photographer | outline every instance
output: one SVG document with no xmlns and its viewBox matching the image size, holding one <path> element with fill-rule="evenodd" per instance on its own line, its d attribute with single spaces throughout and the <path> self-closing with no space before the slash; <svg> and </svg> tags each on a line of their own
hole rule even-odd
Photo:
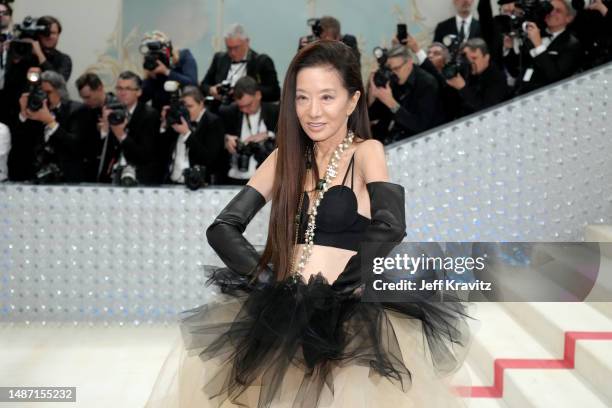
<svg viewBox="0 0 612 408">
<path fill-rule="evenodd" d="M 0 122 L 6 122 L 10 119 L 9 104 L 9 98 L 5 91 L 6 75 L 9 60 L 8 57 L 9 44 L 12 37 L 12 17 L 13 11 L 9 4 L 6 4 L 0 1 Z"/>
<path fill-rule="evenodd" d="M 250 48 L 250 41 L 242 26 L 238 24 L 232 24 L 225 35 L 226 52 L 219 52 L 214 55 L 212 63 L 200 85 L 203 94 L 212 96 L 217 100 L 227 104 L 231 103 L 232 99 L 231 95 L 232 89 L 238 80 L 247 75 L 256 79 L 260 88 L 263 101 L 270 102 L 280 101 L 280 88 L 274 64 L 271 58 L 264 54 L 258 54 Z"/>
<path fill-rule="evenodd" d="M 360 61 L 361 57 L 358 47 L 357 38 L 351 34 L 341 35 L 341 25 L 339 20 L 331 16 L 324 16 L 319 19 L 309 19 L 307 23 L 311 26 L 312 31 L 311 35 L 301 37 L 299 43 L 298 49 L 300 49 L 309 43 L 320 39 L 325 40 L 341 41 L 350 47 L 354 51 L 358 61 Z"/>
<path fill-rule="evenodd" d="M 447 80 L 448 85 L 457 90 L 461 98 L 463 114 L 467 115 L 495 105 L 505 100 L 509 94 L 504 73 L 491 60 L 487 45 L 482 39 L 474 38 L 466 42 L 463 49 L 464 54 L 471 65 L 471 73 L 465 80 L 460 73 L 452 79 Z"/>
<path fill-rule="evenodd" d="M 160 118 L 158 112 L 153 108 L 139 101 L 142 91 L 142 81 L 140 77 L 131 71 L 124 71 L 119 75 L 115 89 L 119 103 L 123 105 L 122 110 L 115 112 L 107 106 L 104 107 L 100 127 L 101 137 L 112 137 L 117 143 L 117 149 L 111 152 L 111 167 L 114 171 L 113 180 L 115 184 L 129 185 L 140 184 L 158 184 L 160 180 L 160 173 L 157 161 Z M 120 123 L 110 115 L 123 119 Z"/>
<path fill-rule="evenodd" d="M 144 103 L 152 100 L 152 106 L 159 111 L 170 102 L 168 93 L 164 91 L 164 83 L 167 81 L 177 81 L 182 87 L 190 85 L 197 86 L 197 64 L 190 50 L 186 49 L 175 49 L 167 35 L 159 31 L 155 31 L 144 36 L 141 46 L 141 52 L 144 56 L 144 61 L 143 65 L 144 71 L 143 92 L 140 100 Z"/>
<path fill-rule="evenodd" d="M 81 182 L 78 136 L 79 132 L 78 112 L 82 105 L 69 99 L 65 81 L 61 75 L 53 71 L 47 71 L 40 74 L 37 68 L 33 68 L 28 74 L 34 80 L 30 92 L 22 95 L 20 99 L 20 114 L 12 136 L 12 147 L 9 157 L 9 176 L 12 181 L 35 181 L 40 183 L 55 182 Z M 40 75 L 40 82 L 36 81 L 36 76 Z"/>
<path fill-rule="evenodd" d="M 103 113 L 102 111 L 108 100 L 115 96 L 106 93 L 103 83 L 97 75 L 93 73 L 85 73 L 77 79 L 76 84 L 79 94 L 85 106 L 82 115 L 82 122 L 80 140 L 84 174 L 84 181 L 89 182 L 94 182 L 111 183 L 111 175 L 108 167 L 112 152 L 117 148 L 119 142 L 114 138 L 108 138 L 108 133 L 102 135 L 100 131 L 103 123 L 102 117 Z"/>
<path fill-rule="evenodd" d="M 518 89 L 518 93 L 525 93 L 566 78 L 577 72 L 583 61 L 583 51 L 580 43 L 567 28 L 575 16 L 575 11 L 567 0 L 551 0 L 553 10 L 544 18 L 547 29 L 546 34 L 550 36 L 544 36 L 536 22 L 526 22 L 527 35 L 533 48 L 529 49 L 524 58 L 526 62 L 522 72 Z"/>
<path fill-rule="evenodd" d="M 235 103 L 223 108 L 220 112 L 224 120 L 226 130 L 225 143 L 225 148 L 231 156 L 231 167 L 228 173 L 228 184 L 237 185 L 245 185 L 257 168 L 275 148 L 275 133 L 280 108 L 277 104 L 262 102 L 262 93 L 258 84 L 253 78 L 247 76 L 240 79 L 236 84 L 234 94 Z"/>
<path fill-rule="evenodd" d="M 173 119 L 173 123 L 168 126 L 169 107 L 165 107 L 162 114 L 162 151 L 165 174 L 163 182 L 185 183 L 184 170 L 203 165 L 205 169 L 205 179 L 201 181 L 211 184 L 218 184 L 218 180 L 224 178 L 225 163 L 223 151 L 224 135 L 225 133 L 222 120 L 217 116 L 206 109 L 203 95 L 197 87 L 189 86 L 184 88 L 181 97 L 181 101 L 188 114 L 188 119 L 181 115 Z M 180 122 L 176 123 L 177 118 Z"/>
<path fill-rule="evenodd" d="M 444 44 L 438 43 L 433 43 L 428 47 L 427 52 L 421 49 L 416 39 L 409 34 L 404 43 L 415 54 L 415 62 L 424 70 L 433 76 L 436 80 L 438 84 L 441 109 L 441 119 L 435 124 L 437 125 L 457 119 L 462 115 L 461 99 L 456 89 L 452 88 L 448 83 L 443 74 L 444 69 L 451 61 L 451 56 L 449 50 Z M 395 37 L 393 43 L 399 43 Z"/>
<path fill-rule="evenodd" d="M 612 13 L 609 11 L 612 6 L 612 2 L 608 0 L 573 0 L 572 5 L 577 12 L 576 18 L 572 22 L 568 28 L 573 32 L 583 46 L 585 53 L 584 61 L 582 65 L 582 69 L 589 69 L 612 60 Z"/>
<path fill-rule="evenodd" d="M 412 136 L 431 128 L 440 121 L 441 115 L 438 84 L 435 78 L 418 66 L 414 66 L 412 58 L 408 49 L 402 45 L 396 45 L 389 51 L 385 65 L 378 70 L 385 68 L 390 79 L 383 84 L 376 85 L 375 81 L 376 73 L 371 74 L 369 80 L 368 102 L 370 118 L 373 122 L 373 135 L 386 144 Z"/>
<path fill-rule="evenodd" d="M 62 30 L 62 26 L 58 19 L 52 16 L 43 16 L 38 19 L 37 25 L 47 28 L 39 33 L 36 39 L 27 38 L 20 41 L 32 43 L 32 54 L 40 67 L 43 71 L 51 70 L 59 73 L 68 81 L 72 71 L 72 62 L 71 57 L 56 49 Z"/>
<path fill-rule="evenodd" d="M 441 22 L 436 26 L 434 34 L 434 42 L 444 43 L 443 38 L 449 35 L 454 35 L 459 37 L 459 41 L 460 43 L 471 38 L 481 37 L 480 25 L 479 21 L 474 18 L 472 12 L 473 0 L 453 0 L 453 4 L 456 10 L 457 14 L 453 17 Z"/>
</svg>

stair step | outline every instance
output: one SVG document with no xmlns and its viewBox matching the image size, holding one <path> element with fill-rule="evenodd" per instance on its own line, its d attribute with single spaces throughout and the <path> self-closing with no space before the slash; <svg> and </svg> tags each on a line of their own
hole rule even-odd
<svg viewBox="0 0 612 408">
<path fill-rule="evenodd" d="M 607 333 L 609 338 L 612 333 L 612 320 L 585 303 L 573 302 L 575 303 L 510 303 L 503 305 L 524 328 L 529 333 L 557 358 L 563 358 L 565 350 L 566 332 L 578 332 L 595 333 L 594 336 L 602 336 L 596 333 Z M 612 379 L 612 365 L 607 356 L 612 356 L 612 339 L 606 340 L 595 340 L 584 339 L 576 341 L 574 359 L 576 363 L 575 372 L 596 389 L 599 394 L 610 401 L 612 407 L 610 386 L 602 384 L 601 378 Z"/>
<path fill-rule="evenodd" d="M 586 303 L 590 306 L 606 316 L 611 319 L 612 319 L 612 302 L 589 302 L 591 303 Z"/>
<path fill-rule="evenodd" d="M 549 369 L 543 370 L 507 370 L 505 374 L 506 389 L 504 399 L 507 406 L 511 408 L 566 408 L 584 407 L 593 408 L 603 408 L 611 406 L 599 397 L 590 386 L 586 384 L 571 370 L 553 370 Z"/>
</svg>

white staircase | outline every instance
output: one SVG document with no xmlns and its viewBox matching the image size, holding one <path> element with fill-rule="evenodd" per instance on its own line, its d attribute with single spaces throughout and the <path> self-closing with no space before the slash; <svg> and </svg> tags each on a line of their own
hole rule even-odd
<svg viewBox="0 0 612 408">
<path fill-rule="evenodd" d="M 583 408 L 600 407 L 612 407 L 612 302 L 566 303 L 476 303 L 473 311 L 481 326 L 474 335 L 474 340 L 467 362 L 476 379 L 472 384 L 473 397 L 464 399 L 470 407 L 579 407 Z M 594 291 L 612 300 L 612 291 L 608 292 L 612 278 L 612 253 L 602 251 L 599 277 Z M 612 226 L 589 226 L 586 231 L 586 241 L 597 242 L 612 242 Z M 496 363 L 501 376 L 494 383 Z"/>
</svg>

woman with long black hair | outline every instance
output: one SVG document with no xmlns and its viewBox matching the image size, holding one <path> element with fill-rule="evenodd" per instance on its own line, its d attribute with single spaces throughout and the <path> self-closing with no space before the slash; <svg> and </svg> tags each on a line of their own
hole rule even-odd
<svg viewBox="0 0 612 408">
<path fill-rule="evenodd" d="M 147 406 L 188 407 L 239 405 L 252 407 L 285 406 L 304 407 L 343 406 L 449 406 L 460 402 L 436 373 L 454 371 L 462 360 L 458 352 L 467 340 L 464 305 L 458 302 L 442 303 L 431 300 L 406 303 L 361 302 L 360 247 L 361 242 L 389 243 L 376 248 L 382 257 L 405 236 L 404 187 L 389 182 L 383 146 L 371 138 L 366 101 L 358 63 L 351 49 L 338 41 L 318 41 L 302 49 L 292 61 L 284 82 L 277 136 L 278 147 L 262 164 L 247 185 L 230 202 L 207 230 L 209 243 L 227 266 L 210 270 L 209 282 L 221 289 L 205 304 L 189 311 L 181 321 L 183 341 L 166 362 Z M 272 202 L 267 242 L 261 255 L 242 235 L 249 222 L 268 200 Z"/>
</svg>

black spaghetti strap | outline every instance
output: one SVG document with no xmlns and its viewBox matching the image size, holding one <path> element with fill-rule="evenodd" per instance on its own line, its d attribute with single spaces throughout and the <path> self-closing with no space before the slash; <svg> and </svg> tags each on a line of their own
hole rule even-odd
<svg viewBox="0 0 612 408">
<path fill-rule="evenodd" d="M 343 179 L 342 184 L 343 186 L 345 183 L 350 170 L 351 172 L 351 167 L 355 168 L 354 167 L 354 153 L 349 164 L 347 168 L 347 170 Z M 351 189 L 353 189 L 353 177 L 352 175 L 351 184 Z"/>
</svg>

